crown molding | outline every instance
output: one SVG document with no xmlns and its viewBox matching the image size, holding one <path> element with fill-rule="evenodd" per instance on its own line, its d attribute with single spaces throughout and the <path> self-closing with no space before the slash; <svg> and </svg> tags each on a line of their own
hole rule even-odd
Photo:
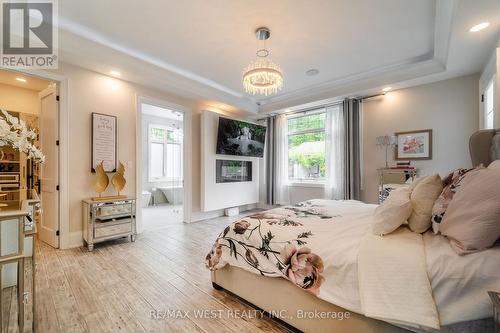
<svg viewBox="0 0 500 333">
<path fill-rule="evenodd" d="M 148 55 L 137 50 L 122 45 L 86 27 L 76 23 L 63 17 L 59 18 L 59 28 L 99 44 L 104 45 L 119 52 L 120 52 L 154 65 L 158 67 L 195 81 L 240 98 L 245 97 L 242 93 L 236 91 L 216 82 L 174 65 L 155 57 Z"/>
<path fill-rule="evenodd" d="M 394 66 L 391 70 L 386 68 L 375 76 L 363 73 L 355 77 L 349 77 L 334 83 L 330 82 L 321 87 L 314 87 L 300 93 L 296 93 L 281 100 L 274 100 L 269 103 L 261 105 L 259 109 L 259 113 L 264 113 L 279 112 L 284 109 L 321 100 L 327 100 L 333 98 L 337 98 L 340 96 L 354 96 L 364 91 L 368 91 L 375 87 L 413 79 L 446 71 L 444 66 L 434 59 L 429 60 L 407 65 Z"/>
<path fill-rule="evenodd" d="M 438 0 L 436 3 L 435 34 L 434 41 L 434 59 L 446 67 L 448 60 L 448 55 L 452 31 L 455 16 L 458 5 L 457 4 L 457 0 Z"/>
<path fill-rule="evenodd" d="M 132 82 L 161 91 L 175 94 L 193 100 L 222 103 L 227 104 L 251 113 L 257 113 L 258 107 L 255 100 L 242 93 L 234 91 L 215 82 L 139 52 L 122 46 L 111 40 L 105 38 L 93 31 L 60 17 L 59 36 L 60 34 L 59 53 L 60 61 L 91 70 L 108 76 L 110 68 L 119 68 L 122 73 L 121 79 Z"/>
</svg>

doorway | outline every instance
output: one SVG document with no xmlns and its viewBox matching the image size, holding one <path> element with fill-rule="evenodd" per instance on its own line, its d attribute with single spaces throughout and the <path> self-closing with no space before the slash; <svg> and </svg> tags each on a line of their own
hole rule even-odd
<svg viewBox="0 0 500 333">
<path fill-rule="evenodd" d="M 146 231 L 155 230 L 178 224 L 183 222 L 184 176 L 184 113 L 179 110 L 172 109 L 146 102 L 140 102 L 141 133 L 140 187 L 142 218 L 142 229 Z"/>
<path fill-rule="evenodd" d="M 35 217 L 39 239 L 56 248 L 60 247 L 59 240 L 60 221 L 59 212 L 59 135 L 59 88 L 56 82 L 28 75 L 20 72 L 0 70 L 0 108 L 24 123 L 28 129 L 33 130 L 36 134 L 33 144 L 39 148 L 45 156 L 45 162 L 41 164 L 36 163 L 25 154 L 8 146 L 0 147 L 0 179 L 11 179 L 7 182 L 1 181 L 0 188 L 2 204 L 8 208 L 19 204 L 23 200 L 34 197 L 33 192 L 40 198 L 42 207 L 40 216 Z"/>
</svg>

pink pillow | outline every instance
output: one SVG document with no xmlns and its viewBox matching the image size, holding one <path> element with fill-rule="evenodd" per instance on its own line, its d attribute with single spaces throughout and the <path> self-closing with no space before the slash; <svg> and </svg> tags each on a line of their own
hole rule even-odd
<svg viewBox="0 0 500 333">
<path fill-rule="evenodd" d="M 492 246 L 500 236 L 500 170 L 492 168 L 479 168 L 467 173 L 449 205 L 447 209 L 439 229 L 441 233 L 449 238 L 451 247 L 460 255 L 483 250 Z"/>
<path fill-rule="evenodd" d="M 456 192 L 460 186 L 461 182 L 465 176 L 469 171 L 474 170 L 473 168 L 469 169 L 465 169 L 459 168 L 450 173 L 443 181 L 444 188 L 438 198 L 435 202 L 432 209 L 432 228 L 434 233 L 438 233 L 440 224 L 442 220 L 447 208 Z"/>
</svg>

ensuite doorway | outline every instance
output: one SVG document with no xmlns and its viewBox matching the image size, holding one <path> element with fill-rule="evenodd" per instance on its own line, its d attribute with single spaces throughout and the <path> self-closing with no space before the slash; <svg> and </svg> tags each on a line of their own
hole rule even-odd
<svg viewBox="0 0 500 333">
<path fill-rule="evenodd" d="M 184 177 L 183 173 L 184 139 L 184 112 L 151 104 L 141 101 L 140 106 L 141 118 L 141 178 L 140 182 L 141 192 L 142 230 L 147 231 L 160 229 L 182 223 L 183 219 Z"/>
</svg>

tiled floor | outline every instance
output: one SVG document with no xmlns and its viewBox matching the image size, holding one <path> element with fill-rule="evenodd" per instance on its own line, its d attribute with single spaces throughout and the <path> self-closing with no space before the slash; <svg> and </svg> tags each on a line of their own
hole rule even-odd
<svg viewBox="0 0 500 333">
<path fill-rule="evenodd" d="M 214 319 L 198 318 L 192 314 L 185 318 L 151 318 L 151 311 L 190 311 L 206 309 L 219 310 L 251 310 L 252 308 L 235 297 L 212 288 L 209 271 L 205 268 L 204 259 L 213 242 L 224 226 L 234 221 L 237 217 L 225 217 L 191 224 L 180 223 L 166 223 L 163 228 L 146 231 L 138 236 L 135 244 L 123 239 L 97 245 L 92 253 L 84 248 L 57 250 L 39 242 L 36 248 L 37 258 L 37 299 L 36 320 L 38 332 L 218 332 L 288 332 L 286 328 L 269 318 L 218 318 Z"/>
<path fill-rule="evenodd" d="M 142 209 L 142 213 L 143 229 L 144 231 L 161 229 L 172 225 L 176 225 L 182 223 L 183 219 L 183 205 L 175 205 L 163 204 L 165 205 L 151 206 Z"/>
</svg>

